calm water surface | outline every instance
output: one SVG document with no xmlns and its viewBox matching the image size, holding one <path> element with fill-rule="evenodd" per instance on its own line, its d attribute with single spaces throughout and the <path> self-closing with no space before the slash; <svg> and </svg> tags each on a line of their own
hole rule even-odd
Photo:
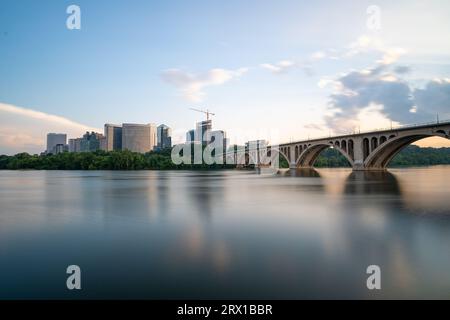
<svg viewBox="0 0 450 320">
<path fill-rule="evenodd" d="M 325 169 L 314 171 L 283 172 L 275 176 L 244 171 L 191 172 L 43 171 L 0 171 L 0 298 L 308 298 L 450 298 L 450 166 L 393 170 L 382 174 L 358 174 L 342 169 Z M 66 290 L 66 267 L 72 264 L 80 265 L 82 272 L 82 290 L 75 292 Z M 382 290 L 374 292 L 366 289 L 366 267 L 373 264 L 380 265 L 382 272 Z"/>
</svg>

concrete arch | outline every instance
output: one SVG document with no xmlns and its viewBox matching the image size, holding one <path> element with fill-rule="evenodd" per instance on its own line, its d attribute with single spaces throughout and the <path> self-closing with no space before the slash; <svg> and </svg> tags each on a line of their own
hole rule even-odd
<svg viewBox="0 0 450 320">
<path fill-rule="evenodd" d="M 376 137 L 372 137 L 370 141 L 370 148 L 371 152 L 377 148 L 378 146 L 378 138 Z"/>
<path fill-rule="evenodd" d="M 286 160 L 289 165 L 290 163 L 289 158 L 286 153 L 287 149 L 288 148 L 282 147 L 281 146 L 278 150 L 279 154 L 280 155 Z"/>
<path fill-rule="evenodd" d="M 387 167 L 389 163 L 395 156 L 399 152 L 404 148 L 409 145 L 413 143 L 422 139 L 431 137 L 436 136 L 449 139 L 449 135 L 446 134 L 440 130 L 433 133 L 427 134 L 414 134 L 403 136 L 390 137 L 385 143 L 381 144 L 374 150 L 367 157 L 364 162 L 364 167 L 368 169 L 378 169 L 383 170 Z"/>
<path fill-rule="evenodd" d="M 353 139 L 349 139 L 347 145 L 348 143 L 348 153 L 350 157 L 352 160 L 353 162 L 354 160 L 354 143 Z"/>
<path fill-rule="evenodd" d="M 329 144 L 320 143 L 318 144 L 310 145 L 307 149 L 302 152 L 298 158 L 295 163 L 297 167 L 313 167 L 315 162 L 322 151 L 328 148 L 332 147 L 337 150 L 345 157 L 353 168 L 354 162 L 346 151 L 335 145 Z"/>
<path fill-rule="evenodd" d="M 370 154 L 370 143 L 368 138 L 364 138 L 362 142 L 363 158 L 364 160 L 368 158 Z"/>
<path fill-rule="evenodd" d="M 347 152 L 347 142 L 346 140 L 342 140 L 341 143 L 341 149 L 345 152 Z"/>
</svg>

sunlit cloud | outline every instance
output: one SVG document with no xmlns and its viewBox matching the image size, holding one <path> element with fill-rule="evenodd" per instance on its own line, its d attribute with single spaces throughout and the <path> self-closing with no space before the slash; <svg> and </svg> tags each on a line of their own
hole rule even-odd
<svg viewBox="0 0 450 320">
<path fill-rule="evenodd" d="M 65 133 L 70 137 L 79 137 L 86 131 L 94 131 L 101 132 L 101 129 L 91 127 L 71 120 L 63 117 L 8 104 L 0 103 L 0 154 L 13 154 L 21 152 L 38 153 L 44 150 L 46 141 L 46 134 L 50 132 L 58 132 Z"/>
<path fill-rule="evenodd" d="M 166 70 L 161 74 L 161 78 L 168 83 L 176 87 L 185 99 L 192 102 L 199 102 L 203 100 L 205 96 L 204 87 L 221 85 L 235 78 L 239 78 L 249 70 L 246 68 L 242 68 L 235 70 L 231 70 L 216 68 L 200 74 L 189 73 L 178 69 L 170 69 Z"/>
</svg>

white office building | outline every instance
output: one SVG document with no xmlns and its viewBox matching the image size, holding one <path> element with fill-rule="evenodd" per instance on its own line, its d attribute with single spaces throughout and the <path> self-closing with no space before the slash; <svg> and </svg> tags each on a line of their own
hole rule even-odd
<svg viewBox="0 0 450 320">
<path fill-rule="evenodd" d="M 56 149 L 55 149 L 57 145 L 61 145 L 65 146 L 67 143 L 67 136 L 66 134 L 58 133 L 48 133 L 47 136 L 47 141 L 46 152 L 49 153 L 56 153 Z"/>
<path fill-rule="evenodd" d="M 122 126 L 122 150 L 127 150 L 135 152 L 144 153 L 152 151 L 156 147 L 157 143 L 157 134 L 156 125 L 152 124 L 136 124 L 124 123 Z"/>
</svg>

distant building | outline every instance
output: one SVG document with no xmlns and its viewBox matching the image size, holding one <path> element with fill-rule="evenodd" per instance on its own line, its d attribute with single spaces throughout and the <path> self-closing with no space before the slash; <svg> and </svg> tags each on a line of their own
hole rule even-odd
<svg viewBox="0 0 450 320">
<path fill-rule="evenodd" d="M 91 152 L 99 150 L 104 150 L 101 146 L 106 144 L 106 138 L 102 134 L 93 132 L 86 132 L 81 138 L 69 139 L 69 143 L 68 148 L 69 152 Z"/>
<path fill-rule="evenodd" d="M 69 151 L 68 150 L 68 145 L 66 144 L 57 144 L 53 149 L 51 153 L 53 154 L 57 154 L 61 153 Z"/>
<path fill-rule="evenodd" d="M 100 150 L 107 151 L 107 140 L 105 136 L 101 136 L 103 137 L 100 137 L 99 141 L 100 145 Z"/>
<path fill-rule="evenodd" d="M 210 120 L 205 120 L 207 121 L 202 121 L 197 123 L 195 133 L 195 141 L 199 141 L 203 144 L 205 144 L 209 143 L 210 139 L 209 135 L 212 128 L 212 121 Z"/>
<path fill-rule="evenodd" d="M 159 149 L 163 149 L 172 147 L 171 136 L 171 128 L 163 124 L 161 124 L 161 125 L 157 127 L 157 145 Z"/>
<path fill-rule="evenodd" d="M 223 150 L 225 153 L 227 149 L 229 144 L 229 139 L 227 139 L 226 134 L 226 132 L 222 130 L 217 130 L 213 131 L 210 131 L 209 137 L 210 139 L 209 143 L 216 143 L 217 139 L 220 139 L 223 149 Z M 219 144 L 218 142 L 217 145 Z"/>
<path fill-rule="evenodd" d="M 252 140 L 254 141 L 249 141 L 245 144 L 245 148 L 248 150 L 260 150 L 266 148 L 268 145 L 268 141 L 264 140 Z"/>
<path fill-rule="evenodd" d="M 208 144 L 209 144 L 213 145 L 215 149 L 213 153 L 214 156 L 219 155 L 218 151 L 219 152 L 223 154 L 223 162 L 224 160 L 225 162 L 227 149 L 228 149 L 229 141 L 226 137 L 226 132 L 222 130 L 215 130 L 209 132 L 209 139 Z M 217 148 L 221 148 L 221 150 L 219 149 Z"/>
<path fill-rule="evenodd" d="M 91 152 L 99 150 L 101 150 L 101 147 L 102 143 L 105 144 L 105 140 L 103 134 L 98 133 L 94 132 L 86 132 L 80 140 L 79 152 Z"/>
<path fill-rule="evenodd" d="M 77 138 L 73 139 L 69 139 L 69 152 L 81 152 L 81 142 L 82 138 Z"/>
<path fill-rule="evenodd" d="M 126 124 L 124 123 L 122 127 L 122 150 L 129 150 L 135 152 L 144 153 L 149 152 L 153 150 L 157 144 L 157 139 L 156 126 L 153 124 Z"/>
<path fill-rule="evenodd" d="M 104 126 L 104 134 L 106 141 L 105 140 L 106 145 L 104 150 L 109 151 L 117 150 L 121 150 L 122 148 L 122 125 L 106 124 Z"/>
<path fill-rule="evenodd" d="M 66 134 L 56 133 L 48 133 L 47 136 L 47 144 L 46 153 L 56 153 L 55 148 L 58 145 L 66 145 L 67 143 L 67 136 Z"/>
<path fill-rule="evenodd" d="M 194 142 L 195 140 L 195 131 L 194 129 L 189 131 L 186 134 L 186 142 Z"/>
</svg>

